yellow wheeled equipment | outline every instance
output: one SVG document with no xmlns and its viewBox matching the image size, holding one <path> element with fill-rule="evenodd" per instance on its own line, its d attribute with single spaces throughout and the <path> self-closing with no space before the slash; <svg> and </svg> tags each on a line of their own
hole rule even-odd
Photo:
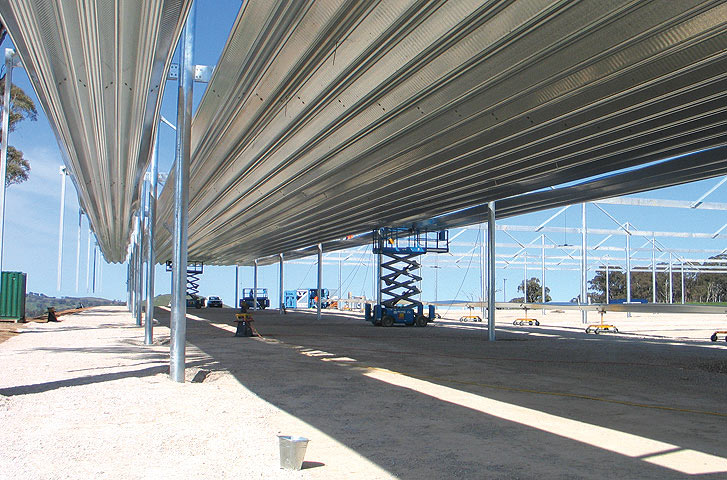
<svg viewBox="0 0 727 480">
<path fill-rule="evenodd" d="M 518 318 L 513 321 L 513 325 L 520 326 L 530 325 L 530 326 L 534 325 L 539 327 L 540 323 L 537 319 L 533 318 L 529 318 L 527 313 L 528 309 L 524 307 L 525 313 L 525 317 L 523 318 Z"/>
<path fill-rule="evenodd" d="M 604 332 L 619 333 L 619 332 L 616 326 L 608 324 L 604 324 L 603 320 L 603 316 L 606 311 L 599 311 L 601 320 L 599 324 L 593 325 L 589 325 L 585 330 L 586 333 L 591 333 L 598 334 Z"/>
<path fill-rule="evenodd" d="M 720 335 L 724 336 L 724 340 L 727 341 L 727 330 L 719 330 L 715 332 L 711 335 L 710 340 L 715 343 Z"/>
</svg>

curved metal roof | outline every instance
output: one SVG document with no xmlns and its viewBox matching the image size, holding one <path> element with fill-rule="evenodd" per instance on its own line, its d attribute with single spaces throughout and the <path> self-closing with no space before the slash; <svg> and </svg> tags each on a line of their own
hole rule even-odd
<svg viewBox="0 0 727 480">
<path fill-rule="evenodd" d="M 149 161 L 165 78 L 178 37 L 192 0 L 159 0 L 121 2 L 112 0 L 85 1 L 81 0 L 0 0 L 0 18 L 6 26 L 60 145 L 78 193 L 81 206 L 86 213 L 106 260 L 112 262 L 125 261 L 130 234 L 132 214 L 138 206 L 140 182 Z"/>
<path fill-rule="evenodd" d="M 249 263 L 254 259 L 360 233 L 385 225 L 400 225 L 550 186 L 723 144 L 727 85 L 727 5 L 717 1 L 525 1 L 521 2 L 439 1 L 387 1 L 366 3 L 334 0 L 325 2 L 246 2 L 193 121 L 189 224 L 189 258 L 215 264 Z M 158 224 L 172 226 L 173 180 L 161 194 Z M 170 257 L 170 235 L 165 228 L 157 228 L 160 261 Z"/>
</svg>

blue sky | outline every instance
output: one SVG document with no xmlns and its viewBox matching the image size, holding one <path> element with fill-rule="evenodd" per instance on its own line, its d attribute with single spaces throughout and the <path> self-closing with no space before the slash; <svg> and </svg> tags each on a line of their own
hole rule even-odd
<svg viewBox="0 0 727 480">
<path fill-rule="evenodd" d="M 7 192 L 3 262 L 3 270 L 22 271 L 28 274 L 27 290 L 52 295 L 83 296 L 93 294 L 87 290 L 87 225 L 84 217 L 81 232 L 79 287 L 76 291 L 76 251 L 78 228 L 78 204 L 72 184 L 68 180 L 65 209 L 62 287 L 60 293 L 56 290 L 61 153 L 44 113 L 40 110 L 37 122 L 24 121 L 10 136 L 9 143 L 23 151 L 32 168 L 28 182 L 10 187 Z M 478 232 L 471 230 L 458 237 L 453 248 L 453 254 L 440 257 L 442 264 L 460 259 L 458 263 L 442 269 L 431 268 L 435 261 L 431 256 L 424 261 L 422 288 L 424 300 L 478 298 L 480 290 L 479 247 L 472 251 Z M 609 205 L 602 208 L 620 221 L 629 221 L 641 230 L 715 232 L 726 222 L 723 212 L 658 208 L 643 208 Z M 240 5 L 240 0 L 198 0 L 197 31 L 195 63 L 207 65 L 215 64 Z M 343 293 L 371 296 L 373 288 L 370 248 L 342 253 L 341 272 Z M 233 304 L 235 269 L 231 267 L 206 267 L 200 282 L 202 296 L 220 295 L 227 304 Z M 99 259 L 100 269 L 99 282 L 93 295 L 116 299 L 126 299 L 126 265 L 108 264 Z M 568 301 L 579 293 L 579 271 L 549 269 L 545 278 L 555 301 Z M 285 289 L 315 287 L 316 269 L 312 259 L 285 265 Z M 683 249 L 720 250 L 726 247 L 724 239 L 706 240 L 663 238 L 661 242 L 677 256 L 704 257 L 706 253 L 686 253 Z M 695 200 L 721 179 L 711 179 L 683 186 L 640 194 L 640 197 Z M 172 166 L 174 150 L 174 131 L 163 124 L 160 128 L 160 171 L 165 172 Z M 497 270 L 498 288 L 502 288 L 502 279 L 506 278 L 505 299 L 517 296 L 516 287 L 524 275 L 522 264 Z M 522 232 L 515 235 L 523 245 L 534 240 L 537 247 L 528 249 L 529 261 L 528 277 L 540 275 L 539 233 Z M 273 304 L 277 304 L 278 266 L 259 268 L 259 286 L 270 288 Z M 324 288 L 338 290 L 339 263 L 335 252 L 324 264 Z M 176 83 L 168 82 L 161 113 L 176 124 Z M 574 206 L 551 222 L 550 226 L 571 228 L 580 226 L 580 206 Z M 614 222 L 594 206 L 588 205 L 588 228 L 615 228 Z M 508 225 L 538 225 L 553 214 L 552 210 L 501 221 Z M 171 276 L 160 265 L 156 271 L 156 293 L 169 293 Z M 498 232 L 497 243 L 512 244 L 497 251 L 504 259 L 519 250 L 515 241 L 502 232 Z M 549 239 L 556 243 L 581 245 L 577 234 L 548 233 Z M 35 98 L 24 70 L 20 67 L 13 72 L 14 82 Z M 252 286 L 252 267 L 240 267 L 240 288 Z M 722 186 L 704 201 L 726 203 L 727 186 Z M 624 248 L 623 236 L 609 239 L 603 247 Z M 195 84 L 195 101 L 199 102 L 205 85 Z M 547 256 L 565 256 L 563 249 L 548 249 Z M 605 234 L 589 236 L 589 246 L 601 241 Z M 647 240 L 634 237 L 631 244 L 635 250 Z M 650 251 L 633 253 L 635 258 L 650 258 Z M 12 47 L 9 37 L 1 47 Z M 607 254 L 619 255 L 615 249 Z M 504 298 L 499 291 L 496 299 Z"/>
</svg>

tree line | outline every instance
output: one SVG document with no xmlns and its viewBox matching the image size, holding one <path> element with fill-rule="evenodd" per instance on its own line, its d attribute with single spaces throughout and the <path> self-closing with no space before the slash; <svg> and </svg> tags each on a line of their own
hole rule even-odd
<svg viewBox="0 0 727 480">
<path fill-rule="evenodd" d="M 684 292 L 685 302 L 694 303 L 711 303 L 727 301 L 727 274 L 711 272 L 705 268 L 700 272 L 684 272 Z M 656 302 L 665 303 L 669 302 L 670 283 L 674 302 L 681 302 L 682 292 L 681 264 L 672 265 L 671 279 L 668 271 L 657 270 L 668 270 L 668 263 L 661 263 L 657 265 L 656 282 Z M 644 299 L 651 303 L 653 297 L 653 286 L 652 271 L 631 271 L 631 299 Z M 626 274 L 619 266 L 608 266 L 609 301 L 626 299 Z M 602 265 L 594 276 L 589 282 L 589 295 L 593 303 L 606 303 L 606 265 Z M 727 266 L 723 261 L 727 260 L 727 253 L 711 257 L 704 263 L 685 265 L 685 270 L 701 269 L 699 267 L 723 267 Z"/>
</svg>

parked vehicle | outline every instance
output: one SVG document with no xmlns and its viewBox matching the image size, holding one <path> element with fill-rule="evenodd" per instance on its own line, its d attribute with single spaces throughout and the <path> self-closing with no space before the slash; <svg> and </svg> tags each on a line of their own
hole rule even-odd
<svg viewBox="0 0 727 480">
<path fill-rule="evenodd" d="M 257 309 L 263 310 L 270 306 L 267 288 L 257 288 L 256 290 L 252 288 L 243 288 L 243 295 L 239 302 L 239 306 L 241 309 L 244 303 L 249 309 L 253 309 L 255 303 L 255 299 L 257 299 Z"/>
<path fill-rule="evenodd" d="M 209 296 L 207 300 L 207 308 L 221 308 L 223 307 L 223 303 L 220 297 L 216 296 Z"/>
</svg>

